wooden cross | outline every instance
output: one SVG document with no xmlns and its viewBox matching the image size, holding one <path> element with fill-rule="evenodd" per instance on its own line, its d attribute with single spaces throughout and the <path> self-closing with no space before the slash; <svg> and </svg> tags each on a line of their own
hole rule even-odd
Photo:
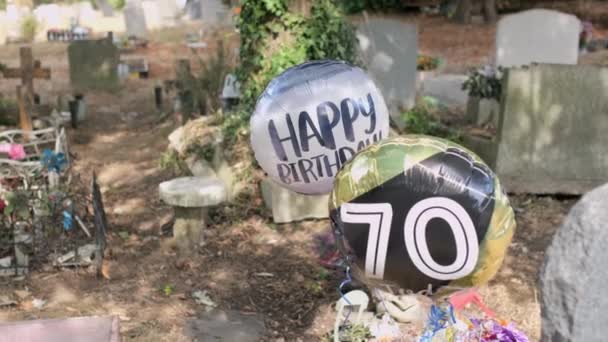
<svg viewBox="0 0 608 342">
<path fill-rule="evenodd" d="M 20 68 L 5 68 L 2 72 L 4 78 L 21 78 L 21 86 L 25 87 L 25 98 L 23 98 L 18 87 L 17 96 L 20 103 L 20 125 L 23 130 L 31 130 L 32 125 L 31 120 L 31 111 L 33 107 L 34 99 L 34 86 L 33 82 L 34 78 L 46 79 L 50 79 L 51 75 L 51 70 L 48 68 L 41 68 L 41 62 L 33 59 L 31 47 L 20 47 Z"/>
</svg>

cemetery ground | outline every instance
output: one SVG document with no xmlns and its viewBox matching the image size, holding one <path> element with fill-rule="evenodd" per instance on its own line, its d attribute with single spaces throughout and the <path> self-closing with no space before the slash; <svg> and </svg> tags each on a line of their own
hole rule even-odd
<svg viewBox="0 0 608 342">
<path fill-rule="evenodd" d="M 86 93 L 89 110 L 88 118 L 78 129 L 69 131 L 71 151 L 76 157 L 74 168 L 86 181 L 93 171 L 97 172 L 109 221 L 108 254 L 104 279 L 97 279 L 91 270 L 83 269 L 57 269 L 44 264 L 22 281 L 0 280 L 0 295 L 16 300 L 19 305 L 0 308 L 0 320 L 17 320 L 111 314 L 119 316 L 122 336 L 128 341 L 179 341 L 188 339 L 184 329 L 195 318 L 214 305 L 221 310 L 233 310 L 264 321 L 267 340 L 317 340 L 332 328 L 334 316 L 331 305 L 339 298 L 337 288 L 344 274 L 320 267 L 314 236 L 328 231 L 329 220 L 313 220 L 295 224 L 273 225 L 259 196 L 236 202 L 221 212 L 212 213 L 210 226 L 206 231 L 206 242 L 193 257 L 181 258 L 175 252 L 169 238 L 172 210 L 158 200 L 158 183 L 173 178 L 172 171 L 159 168 L 159 157 L 167 148 L 167 136 L 177 127 L 171 117 L 161 119 L 154 108 L 153 79 L 172 79 L 174 59 L 191 54 L 182 44 L 163 36 L 142 52 L 151 63 L 150 80 L 131 79 L 116 93 Z M 554 233 L 576 198 L 564 197 L 515 195 L 512 199 L 518 225 L 515 237 L 499 275 L 480 290 L 487 304 L 502 317 L 513 319 L 535 342 L 540 336 L 540 311 L 537 286 L 537 278 L 544 252 Z M 463 71 L 470 67 L 485 64 L 493 46 L 494 28 L 490 26 L 460 26 L 448 23 L 444 19 L 407 17 L 402 20 L 418 20 L 420 28 L 420 52 L 446 57 L 448 71 Z M 53 70 L 52 81 L 35 82 L 40 93 L 55 95 L 69 91 L 66 44 L 55 43 L 33 45 L 33 55 Z M 8 65 L 18 65 L 18 47 L 10 46 L 0 50 L 0 61 Z M 606 53 L 584 56 L 587 62 L 608 64 Z M 192 297 L 193 291 L 205 291 L 211 301 L 199 305 Z M 456 124 L 462 115 L 461 109 L 452 109 L 449 122 Z M 15 83 L 3 82 L 0 91 L 5 94 L 13 93 Z M 34 299 L 43 299 L 47 303 L 40 308 L 33 305 Z M 204 53 L 211 53 L 214 47 L 210 45 Z"/>
</svg>

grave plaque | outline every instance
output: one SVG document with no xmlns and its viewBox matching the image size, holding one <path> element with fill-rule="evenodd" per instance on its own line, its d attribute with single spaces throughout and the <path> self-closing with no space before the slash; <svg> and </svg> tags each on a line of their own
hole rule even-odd
<svg viewBox="0 0 608 342">
<path fill-rule="evenodd" d="M 119 52 L 117 47 L 108 39 L 103 39 L 99 40 L 91 40 L 75 41 L 70 44 L 68 48 L 68 54 L 70 70 L 70 80 L 75 91 L 98 90 L 115 90 L 118 85 L 118 77 L 117 72 L 119 61 Z"/>
</svg>

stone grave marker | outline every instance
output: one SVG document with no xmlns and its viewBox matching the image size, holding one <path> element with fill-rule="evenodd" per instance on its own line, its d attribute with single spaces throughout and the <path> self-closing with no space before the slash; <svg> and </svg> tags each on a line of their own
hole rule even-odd
<svg viewBox="0 0 608 342">
<path fill-rule="evenodd" d="M 130 37 L 146 38 L 147 34 L 147 25 L 144 11 L 141 0 L 127 0 L 124 11 L 124 16 L 127 35 Z"/>
<path fill-rule="evenodd" d="M 118 342 L 121 340 L 120 336 L 119 321 L 118 317 L 77 317 L 79 318 L 35 320 L 16 322 L 6 322 L 0 323 L 0 342 L 25 341 L 38 341 L 55 342 L 78 341 L 103 342 Z"/>
<path fill-rule="evenodd" d="M 362 58 L 368 69 L 367 70 L 383 94 L 393 121 L 402 128 L 402 121 L 400 117 L 401 109 L 409 109 L 415 105 L 417 74 L 417 27 L 412 24 L 407 24 L 394 20 L 378 18 L 371 18 L 358 26 L 357 33 L 362 54 Z"/>
<path fill-rule="evenodd" d="M 154 30 L 163 27 L 163 17 L 162 17 L 158 2 L 154 0 L 146 0 L 141 2 L 142 9 L 147 29 Z"/>
<path fill-rule="evenodd" d="M 221 0 L 200 0 L 201 10 L 201 18 L 204 23 L 210 25 L 220 25 L 224 23 L 229 10 L 228 9 Z"/>
<path fill-rule="evenodd" d="M 320 219 L 329 217 L 329 211 L 328 207 L 329 199 L 329 195 L 307 195 L 299 194 L 283 187 L 268 179 L 263 179 L 261 185 L 262 195 L 267 208 L 271 210 L 274 223 L 286 223 L 299 221 L 307 219 Z"/>
<path fill-rule="evenodd" d="M 75 41 L 71 43 L 68 48 L 68 55 L 70 70 L 70 80 L 75 91 L 80 92 L 84 92 L 87 90 L 106 90 L 110 91 L 114 90 L 118 87 L 119 81 L 117 72 L 120 56 L 118 48 L 114 45 L 112 41 L 107 39 Z"/>
<path fill-rule="evenodd" d="M 95 3 L 100 10 L 104 17 L 110 17 L 114 15 L 114 11 L 108 0 L 95 0 Z"/>
<path fill-rule="evenodd" d="M 579 52 L 579 35 L 581 31 L 581 23 L 575 16 L 552 10 L 540 9 L 534 9 L 503 17 L 498 24 L 496 34 L 496 65 L 507 67 L 527 65 L 534 63 L 577 64 Z"/>
<path fill-rule="evenodd" d="M 465 137 L 465 144 L 478 153 L 496 172 L 508 191 L 522 193 L 581 194 L 608 181 L 608 96 L 608 67 L 541 64 L 528 67 L 509 69 L 503 78 L 503 98 L 498 119 L 497 135 L 491 139 L 469 136 Z"/>
<path fill-rule="evenodd" d="M 605 226 L 608 221 L 608 183 L 584 195 L 571 210 L 562 226 L 557 231 L 545 255 L 545 260 L 541 273 L 541 291 L 542 341 L 574 341 L 597 342 L 605 341 L 608 334 L 608 317 L 600 313 L 608 310 L 608 298 L 604 287 L 608 281 L 608 271 L 605 266 L 608 262 L 608 231 Z"/>
</svg>

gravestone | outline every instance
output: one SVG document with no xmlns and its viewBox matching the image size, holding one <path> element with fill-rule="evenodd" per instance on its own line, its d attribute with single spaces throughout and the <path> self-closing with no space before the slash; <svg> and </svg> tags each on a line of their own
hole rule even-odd
<svg viewBox="0 0 608 342">
<path fill-rule="evenodd" d="M 491 139 L 469 136 L 465 137 L 465 144 L 478 153 L 496 172 L 508 191 L 521 193 L 572 194 L 581 194 L 608 181 L 608 96 L 608 67 L 584 65 L 579 66 L 561 65 L 534 65 L 530 67 L 509 69 L 503 78 L 503 98 L 498 119 L 497 135 Z"/>
<path fill-rule="evenodd" d="M 283 187 L 268 179 L 263 179 L 261 185 L 262 194 L 266 206 L 272 213 L 274 223 L 286 223 L 299 221 L 307 219 L 320 219 L 329 217 L 329 211 L 328 207 L 329 199 L 329 195 L 305 195 L 297 193 Z"/>
<path fill-rule="evenodd" d="M 90 2 L 80 2 L 73 5 L 78 15 L 77 18 L 78 23 L 80 26 L 87 27 L 94 23 L 101 17 L 100 13 L 95 10 Z"/>
<path fill-rule="evenodd" d="M 221 0 L 200 0 L 201 10 L 201 18 L 204 24 L 213 25 L 219 25 L 224 24 L 229 11 L 228 9 Z"/>
<path fill-rule="evenodd" d="M 91 40 L 75 41 L 71 43 L 68 48 L 68 55 L 70 70 L 70 77 L 72 88 L 76 91 L 97 90 L 105 90 L 110 91 L 114 90 L 118 87 L 119 83 L 117 72 L 120 56 L 118 48 L 108 39 L 102 39 L 98 40 Z"/>
<path fill-rule="evenodd" d="M 104 17 L 110 17 L 114 15 L 114 11 L 108 0 L 95 0 L 95 5 L 96 3 L 97 8 L 99 8 Z"/>
<path fill-rule="evenodd" d="M 579 35 L 582 27 L 580 22 L 575 16 L 551 10 L 541 9 L 534 9 L 503 17 L 498 24 L 496 34 L 496 65 L 507 67 L 527 65 L 534 63 L 577 64 L 579 51 Z"/>
<path fill-rule="evenodd" d="M 545 254 L 545 260 L 541 273 L 541 291 L 542 341 L 574 341 L 597 342 L 605 341 L 608 334 L 608 316 L 600 314 L 608 309 L 608 299 L 605 288 L 608 281 L 608 271 L 605 266 L 608 262 L 608 231 L 605 226 L 608 221 L 608 183 L 588 193 L 573 207 L 562 226 L 558 230 Z"/>
<path fill-rule="evenodd" d="M 147 35 L 147 25 L 145 15 L 142 4 L 142 0 L 127 0 L 126 5 L 124 11 L 124 17 L 127 35 L 131 37 L 145 38 Z"/>
<path fill-rule="evenodd" d="M 141 2 L 141 4 L 143 13 L 147 29 L 154 30 L 163 27 L 163 18 L 157 1 L 153 0 L 145 0 Z"/>
<path fill-rule="evenodd" d="M 368 72 L 384 96 L 393 120 L 397 124 L 401 126 L 400 109 L 409 109 L 415 105 L 417 69 L 417 29 L 415 25 L 403 23 L 395 20 L 376 18 L 372 18 L 359 25 L 357 32 L 357 36 L 359 40 L 363 60 L 367 67 Z"/>
</svg>

